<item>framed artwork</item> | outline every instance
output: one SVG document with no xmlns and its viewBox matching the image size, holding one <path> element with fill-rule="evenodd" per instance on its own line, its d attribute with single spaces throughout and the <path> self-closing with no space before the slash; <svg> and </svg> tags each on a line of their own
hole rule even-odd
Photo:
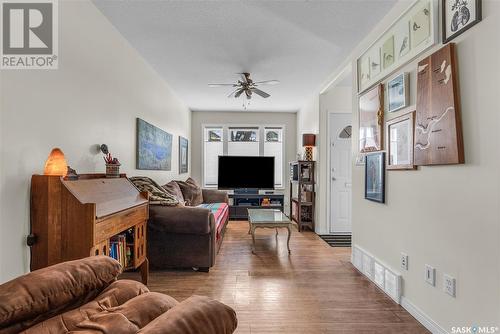
<svg viewBox="0 0 500 334">
<path fill-rule="evenodd" d="M 430 37 L 431 31 L 431 20 L 430 3 L 427 3 L 426 5 L 418 9 L 411 18 L 410 25 L 411 39 L 412 48 L 416 48 Z"/>
<path fill-rule="evenodd" d="M 365 158 L 365 199 L 381 203 L 385 203 L 385 152 L 379 152 L 377 153 L 367 154 Z"/>
<path fill-rule="evenodd" d="M 464 163 L 464 152 L 460 110 L 460 103 L 457 74 L 456 53 L 454 43 L 450 43 L 418 63 L 417 72 L 417 97 L 415 123 L 414 150 L 415 165 L 435 165 Z"/>
<path fill-rule="evenodd" d="M 137 141 L 136 164 L 136 168 L 142 170 L 160 170 L 171 171 L 172 135 L 149 123 L 137 117 Z"/>
<path fill-rule="evenodd" d="M 382 150 L 383 128 L 383 118 L 384 112 L 383 85 L 379 84 L 359 97 L 359 152 L 362 153 L 377 151 Z"/>
<path fill-rule="evenodd" d="M 442 0 L 442 23 L 443 43 L 447 43 L 467 30 L 482 20 L 482 11 L 481 0 Z"/>
<path fill-rule="evenodd" d="M 357 87 L 360 94 L 369 89 L 395 71 L 400 67 L 438 43 L 439 5 L 437 0 L 415 0 L 407 10 L 378 38 L 373 43 L 357 60 Z"/>
<path fill-rule="evenodd" d="M 369 78 L 376 77 L 380 73 L 382 69 L 382 65 L 380 52 L 380 48 L 373 48 L 373 49 L 368 56 L 370 66 L 369 67 L 369 71 L 370 75 Z"/>
<path fill-rule="evenodd" d="M 187 173 L 188 171 L 188 161 L 189 157 L 188 152 L 188 139 L 185 138 L 181 136 L 179 136 L 179 174 Z"/>
<path fill-rule="evenodd" d="M 410 50 L 410 36 L 409 21 L 401 21 L 396 24 L 394 37 L 395 41 L 395 51 L 396 61 L 405 56 Z"/>
<path fill-rule="evenodd" d="M 394 57 L 394 36 L 390 36 L 384 43 L 382 49 L 384 70 L 390 67 L 394 62 L 395 58 Z"/>
<path fill-rule="evenodd" d="M 387 94 L 388 112 L 394 112 L 403 108 L 407 107 L 409 104 L 409 73 L 401 73 L 387 83 Z"/>
<path fill-rule="evenodd" d="M 414 169 L 416 168 L 413 161 L 413 151 L 414 129 L 414 112 L 411 112 L 386 122 L 386 135 L 387 141 L 386 146 L 388 155 L 387 168 L 389 170 Z"/>
</svg>

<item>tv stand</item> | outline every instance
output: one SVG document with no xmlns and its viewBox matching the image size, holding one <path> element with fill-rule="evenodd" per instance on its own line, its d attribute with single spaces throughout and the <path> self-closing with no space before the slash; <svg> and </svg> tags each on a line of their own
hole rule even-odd
<svg viewBox="0 0 500 334">
<path fill-rule="evenodd" d="M 234 194 L 242 195 L 245 194 L 259 194 L 259 189 L 251 188 L 239 188 L 234 190 Z"/>
<path fill-rule="evenodd" d="M 248 209 L 276 209 L 284 211 L 284 193 L 275 191 L 271 194 L 265 193 L 260 193 L 257 189 L 253 189 L 255 192 L 240 192 L 235 190 L 233 194 L 228 194 L 230 200 L 229 209 L 229 220 L 248 220 Z"/>
</svg>

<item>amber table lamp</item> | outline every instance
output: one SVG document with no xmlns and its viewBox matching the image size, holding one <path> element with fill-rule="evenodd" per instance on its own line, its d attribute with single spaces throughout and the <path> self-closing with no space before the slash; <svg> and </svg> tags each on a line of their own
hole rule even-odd
<svg viewBox="0 0 500 334">
<path fill-rule="evenodd" d="M 44 175 L 63 176 L 67 175 L 67 163 L 63 152 L 58 148 L 54 148 L 51 152 L 45 164 Z"/>
<path fill-rule="evenodd" d="M 303 146 L 305 149 L 305 160 L 308 161 L 313 161 L 313 147 L 315 147 L 316 138 L 316 134 L 303 134 L 302 138 L 302 142 Z"/>
</svg>

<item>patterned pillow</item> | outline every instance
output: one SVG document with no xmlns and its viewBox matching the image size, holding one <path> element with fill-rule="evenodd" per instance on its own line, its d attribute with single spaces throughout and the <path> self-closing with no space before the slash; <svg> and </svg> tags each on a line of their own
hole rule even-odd
<svg viewBox="0 0 500 334">
<path fill-rule="evenodd" d="M 190 206 L 197 206 L 203 203 L 203 198 L 202 191 L 201 187 L 197 184 L 195 180 L 189 177 L 186 181 L 179 181 L 177 182 L 182 192 L 185 201 L 185 205 Z"/>
<path fill-rule="evenodd" d="M 184 206 L 185 204 L 185 200 L 183 196 L 183 194 L 177 182 L 175 181 L 171 181 L 161 187 L 168 193 L 175 197 L 178 201 L 180 205 Z"/>
<path fill-rule="evenodd" d="M 146 177 L 131 177 L 129 180 L 137 187 L 139 191 L 143 191 L 148 192 L 149 196 L 149 200 L 150 204 L 154 205 L 173 206 L 178 206 L 179 202 L 176 197 L 167 192 L 163 188 L 150 178 Z"/>
</svg>

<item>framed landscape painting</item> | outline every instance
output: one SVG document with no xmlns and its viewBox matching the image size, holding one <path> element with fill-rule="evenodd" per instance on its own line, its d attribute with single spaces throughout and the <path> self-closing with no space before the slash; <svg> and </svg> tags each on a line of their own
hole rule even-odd
<svg viewBox="0 0 500 334">
<path fill-rule="evenodd" d="M 376 152 L 378 153 L 367 154 L 365 158 L 365 199 L 381 203 L 385 203 L 385 152 Z"/>
<path fill-rule="evenodd" d="M 401 73 L 387 83 L 387 96 L 388 112 L 394 112 L 403 108 L 407 107 L 409 104 L 409 73 Z"/>
<path fill-rule="evenodd" d="M 416 169 L 413 160 L 414 125 L 414 111 L 386 122 L 386 132 L 387 142 L 386 146 L 388 154 L 387 169 L 389 170 L 393 170 Z"/>
<path fill-rule="evenodd" d="M 443 43 L 447 43 L 481 21 L 482 17 L 481 0 L 442 0 L 442 23 Z"/>
<path fill-rule="evenodd" d="M 142 170 L 160 170 L 171 171 L 172 135 L 149 123 L 137 117 L 137 137 L 136 168 Z"/>
<path fill-rule="evenodd" d="M 181 136 L 179 136 L 179 172 L 180 174 L 187 173 L 188 171 L 188 139 L 185 138 Z"/>
</svg>

